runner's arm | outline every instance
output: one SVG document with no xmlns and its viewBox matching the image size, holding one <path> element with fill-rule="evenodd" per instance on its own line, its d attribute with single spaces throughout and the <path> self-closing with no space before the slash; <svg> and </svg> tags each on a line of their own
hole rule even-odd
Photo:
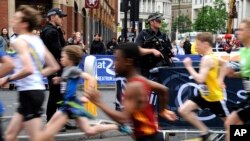
<svg viewBox="0 0 250 141">
<path fill-rule="evenodd" d="M 199 71 L 198 73 L 194 68 L 193 68 L 191 59 L 189 58 L 185 58 L 184 61 L 183 61 L 186 68 L 191 75 L 197 83 L 204 83 L 205 80 L 207 76 L 208 72 L 213 66 L 214 65 L 212 61 L 212 58 L 208 56 L 204 56 L 201 60 Z"/>
<path fill-rule="evenodd" d="M 9 56 L 5 55 L 6 56 L 2 56 L 0 60 L 1 64 L 0 70 L 1 69 L 0 73 L 0 77 L 2 77 L 7 74 L 12 70 L 13 70 L 14 66 L 14 64 L 12 60 Z"/>
</svg>

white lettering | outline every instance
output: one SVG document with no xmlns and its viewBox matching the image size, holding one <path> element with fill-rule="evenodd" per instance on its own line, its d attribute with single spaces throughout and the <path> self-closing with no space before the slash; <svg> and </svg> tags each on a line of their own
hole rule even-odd
<svg viewBox="0 0 250 141">
<path fill-rule="evenodd" d="M 97 68 L 100 69 L 105 69 L 106 73 L 110 74 L 108 75 L 113 75 L 114 77 L 115 74 L 113 66 L 113 60 L 110 58 L 101 58 L 97 59 Z"/>
<path fill-rule="evenodd" d="M 247 130 L 245 129 L 236 129 L 234 135 L 235 136 L 245 136 L 243 135 L 247 133 Z"/>
<path fill-rule="evenodd" d="M 97 79 L 99 81 L 115 81 L 115 78 L 111 76 L 98 76 Z"/>
<path fill-rule="evenodd" d="M 106 63 L 105 61 L 98 61 L 97 64 L 97 68 L 107 68 L 105 67 Z"/>
</svg>

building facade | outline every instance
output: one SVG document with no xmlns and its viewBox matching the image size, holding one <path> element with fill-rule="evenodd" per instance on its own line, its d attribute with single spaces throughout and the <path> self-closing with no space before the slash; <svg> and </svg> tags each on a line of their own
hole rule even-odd
<svg viewBox="0 0 250 141">
<path fill-rule="evenodd" d="M 234 28 L 238 28 L 238 26 L 242 19 L 246 18 L 248 17 L 249 19 L 250 15 L 250 9 L 246 7 L 250 7 L 250 0 L 236 0 L 236 8 L 238 16 L 238 18 L 234 19 Z"/>
<path fill-rule="evenodd" d="M 192 0 L 172 0 L 172 19 L 175 20 L 179 15 L 183 15 L 188 17 L 191 21 L 192 19 Z"/>
<path fill-rule="evenodd" d="M 168 24 L 168 31 L 171 32 L 172 19 L 171 12 L 171 0 L 139 0 L 139 21 L 136 22 L 136 31 L 138 32 L 145 28 L 147 19 L 150 14 L 156 12 L 162 13 L 165 20 Z M 120 29 L 122 29 L 124 22 L 124 12 L 120 12 L 120 18 L 118 30 L 118 35 L 121 35 L 121 31 Z M 128 31 L 129 33 L 132 27 L 132 23 L 130 21 L 129 14 L 130 16 L 130 11 L 128 11 L 128 21 L 127 23 L 128 27 Z M 123 0 L 119 0 L 120 3 Z"/>
<path fill-rule="evenodd" d="M 250 6 L 250 0 L 236 0 L 235 4 L 236 6 L 237 16 L 238 17 L 233 19 L 232 26 L 233 30 L 237 29 L 241 20 L 250 16 L 250 9 L 248 8 L 246 8 Z M 199 11 L 202 10 L 202 7 L 208 5 L 213 6 L 213 0 L 193 0 L 192 3 L 192 23 L 195 20 Z M 232 0 L 224 0 L 225 4 L 226 2 L 226 8 L 228 12 L 230 4 L 228 3 L 234 1 Z"/>
<path fill-rule="evenodd" d="M 63 26 L 62 28 L 65 32 L 65 39 L 67 39 L 71 36 L 73 32 L 78 31 L 83 34 L 84 41 L 87 46 L 93 39 L 94 33 L 101 33 L 104 42 L 109 41 L 111 38 L 116 36 L 118 17 L 117 13 L 118 13 L 117 7 L 118 7 L 118 0 L 96 0 L 99 4 L 98 8 L 86 8 L 85 3 L 88 0 L 28 0 L 30 1 L 24 0 L 0 0 L 0 28 L 9 28 L 9 34 L 13 34 L 10 24 L 10 20 L 14 14 L 17 7 L 23 4 L 30 5 L 34 7 L 40 11 L 43 15 L 44 19 L 42 25 L 46 23 L 46 14 L 49 9 L 53 7 L 57 7 L 62 9 L 68 16 L 64 18 L 63 22 Z"/>
</svg>

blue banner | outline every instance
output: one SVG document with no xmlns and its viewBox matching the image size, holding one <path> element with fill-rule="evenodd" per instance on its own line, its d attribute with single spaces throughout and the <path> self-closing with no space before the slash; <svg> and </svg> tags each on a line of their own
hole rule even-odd
<svg viewBox="0 0 250 141">
<path fill-rule="evenodd" d="M 114 63 L 114 56 L 112 55 L 95 55 L 95 56 L 97 60 L 97 76 L 98 84 L 115 85 L 115 72 L 113 66 L 114 66 L 113 61 Z M 179 55 L 175 56 L 177 59 L 177 60 L 181 61 L 186 57 L 191 57 L 193 61 L 198 61 L 200 60 L 200 56 L 198 55 Z M 84 62 L 85 56 L 83 56 L 82 63 L 81 61 L 80 68 L 82 68 L 84 71 Z M 176 61 L 176 65 L 178 66 L 178 64 Z"/>
<path fill-rule="evenodd" d="M 159 71 L 158 77 L 158 81 L 163 84 L 169 88 L 170 97 L 169 102 L 169 108 L 174 111 L 178 114 L 177 109 L 190 97 L 198 95 L 198 88 L 199 84 L 196 83 L 192 78 L 185 68 L 180 66 L 178 67 L 172 67 L 160 68 Z M 226 88 L 225 92 L 225 97 L 227 100 L 227 105 L 232 108 L 238 103 L 245 99 L 246 97 L 246 92 L 247 91 L 243 90 L 243 87 L 241 79 L 230 78 L 226 78 L 225 80 Z M 223 128 L 223 122 L 208 110 L 198 110 L 197 112 L 199 120 L 201 120 L 208 126 L 214 128 Z M 177 127 L 178 128 L 194 128 L 190 124 L 185 121 L 182 117 L 178 115 L 178 120 L 175 122 L 169 122 L 165 120 L 161 119 L 160 120 L 160 124 L 162 127 L 171 128 Z M 196 67 L 196 70 L 198 70 L 198 67 Z"/>
<path fill-rule="evenodd" d="M 95 56 L 97 60 L 97 76 L 98 84 L 110 84 L 114 85 L 115 83 L 115 79 L 114 62 L 114 56 L 112 55 L 97 55 Z"/>
</svg>

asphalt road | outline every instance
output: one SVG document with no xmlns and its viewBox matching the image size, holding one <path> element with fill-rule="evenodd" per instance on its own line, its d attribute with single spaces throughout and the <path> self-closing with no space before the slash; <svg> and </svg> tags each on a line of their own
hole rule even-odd
<svg viewBox="0 0 250 141">
<path fill-rule="evenodd" d="M 17 92 L 15 91 L 10 91 L 6 89 L 1 89 L 0 92 L 0 98 L 4 105 L 5 109 L 4 116 L 3 114 L 2 121 L 2 126 L 4 132 L 11 118 L 15 112 L 18 105 L 17 98 Z M 123 141 L 132 141 L 131 137 L 125 135 L 117 131 L 116 132 L 112 131 L 108 131 L 108 132 L 103 133 L 93 137 L 88 138 L 84 138 L 83 140 L 102 141 L 118 141 L 116 140 Z M 115 94 L 115 93 L 114 89 L 103 89 L 101 90 L 100 90 L 103 95 L 104 100 L 110 107 L 114 108 Z M 76 130 L 67 130 L 66 132 L 60 133 L 58 134 L 65 136 L 69 135 L 69 137 L 60 137 L 56 139 L 59 140 L 63 140 L 67 141 L 76 140 L 81 140 L 81 135 L 77 135 L 75 136 L 70 134 L 81 134 L 82 132 L 78 129 Z M 100 110 L 98 110 L 98 113 L 97 120 L 101 120 L 110 121 L 110 118 L 106 115 Z M 26 139 L 25 139 L 26 133 L 25 131 L 22 131 L 19 136 L 22 140 L 28 140 Z M 46 99 L 43 105 L 44 110 L 46 111 L 46 107 L 48 96 L 48 90 L 46 93 Z M 45 125 L 46 123 L 46 118 L 44 113 L 43 117 L 43 121 Z M 70 122 L 74 124 L 74 121 L 70 121 Z"/>
<path fill-rule="evenodd" d="M 89 137 L 83 136 L 83 133 L 78 129 L 75 130 L 67 130 L 66 132 L 60 133 L 56 136 L 59 136 L 55 139 L 58 141 L 111 141 L 132 141 L 134 140 L 130 137 L 118 131 L 108 131 L 97 135 L 93 137 Z M 5 112 L 2 119 L 2 123 L 3 131 L 5 131 L 8 124 L 12 115 L 13 115 L 18 105 L 17 100 L 17 92 L 15 91 L 11 91 L 4 89 L 6 90 L 0 90 L 0 98 L 5 106 Z M 107 103 L 109 107 L 114 108 L 115 94 L 115 90 L 113 89 L 103 89 L 99 91 L 101 91 L 103 100 Z M 188 138 L 192 138 L 197 136 L 197 134 L 194 134 L 176 133 L 176 136 L 172 136 L 168 138 L 169 140 L 170 141 L 180 141 Z M 110 121 L 111 121 L 110 118 L 105 115 L 102 111 L 98 110 L 97 122 L 101 121 L 100 120 L 100 119 L 105 121 L 103 122 Z M 27 141 L 26 135 L 25 131 L 22 131 L 19 136 L 20 141 Z M 46 110 L 47 99 L 49 94 L 46 91 L 46 99 L 44 103 L 44 110 Z M 46 123 L 46 118 L 44 114 L 43 116 L 43 121 L 45 125 Z M 74 123 L 74 120 L 69 122 Z M 93 121 L 91 122 L 95 122 L 97 121 Z"/>
</svg>

